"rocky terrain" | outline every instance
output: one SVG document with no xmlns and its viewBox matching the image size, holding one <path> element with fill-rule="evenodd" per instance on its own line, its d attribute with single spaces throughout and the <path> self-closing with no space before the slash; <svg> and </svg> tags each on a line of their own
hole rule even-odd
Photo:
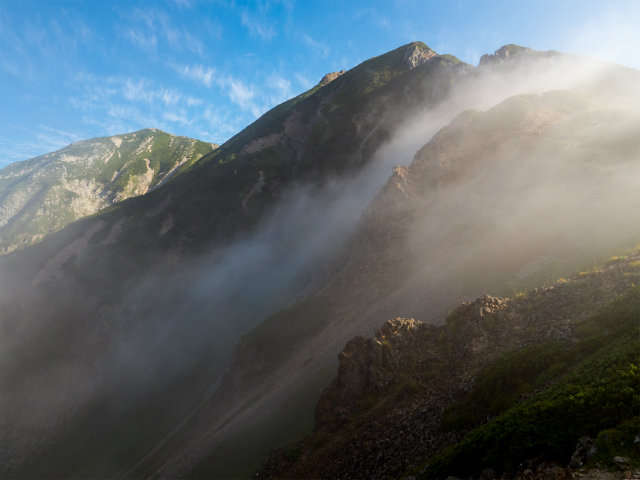
<svg viewBox="0 0 640 480">
<path fill-rule="evenodd" d="M 339 373 L 322 395 L 315 414 L 316 422 L 314 432 L 290 450 L 276 452 L 259 473 L 259 478 L 396 478 L 408 475 L 429 477 L 430 461 L 447 446 L 461 442 L 473 427 L 488 424 L 515 406 L 532 400 L 580 367 L 594 351 L 571 358 L 568 364 L 539 365 L 535 362 L 564 362 L 563 351 L 579 350 L 578 345 L 602 340 L 601 336 L 629 336 L 633 365 L 639 362 L 640 292 L 635 284 L 640 273 L 640 257 L 637 253 L 623 259 L 614 259 L 604 268 L 567 279 L 549 287 L 538 288 L 516 298 L 481 297 L 470 303 L 464 303 L 451 312 L 441 327 L 411 319 L 397 318 L 387 321 L 372 338 L 355 337 L 339 355 Z M 471 474 L 476 478 L 499 478 L 504 471 L 512 478 L 575 478 L 567 469 L 571 454 L 545 451 L 545 440 L 539 438 L 534 460 L 523 457 L 505 471 L 503 464 L 474 464 L 471 473 L 455 462 L 447 465 L 448 471 L 437 471 L 436 476 Z M 640 403 L 637 389 L 620 415 L 621 422 L 635 416 L 636 428 Z M 634 459 L 618 460 L 628 471 L 640 461 L 638 439 L 632 435 L 623 451 L 635 451 Z M 620 300 L 630 303 L 626 318 L 617 312 L 615 318 L 606 318 L 607 305 Z M 588 425 L 580 425 L 569 440 L 574 446 L 583 435 L 595 433 Z M 491 374 L 496 375 L 489 398 L 478 393 Z M 536 350 L 538 357 L 518 366 L 517 357 Z M 578 452 L 571 463 L 575 470 L 588 460 Z M 558 349 L 550 354 L 553 358 L 544 359 L 544 347 Z M 482 404 L 488 400 L 506 403 L 499 406 Z M 502 365 L 503 371 L 494 367 L 508 358 L 511 363 Z M 553 474 L 550 460 L 560 461 Z M 614 457 L 606 459 L 615 467 Z M 637 387 L 638 377 L 631 381 Z"/>
<path fill-rule="evenodd" d="M 191 165 L 218 146 L 165 133 L 154 128 L 132 133 L 77 142 L 58 151 L 11 165 L 0 170 L 0 253 L 7 253 L 35 242 L 73 222 L 132 197 L 141 195 L 171 179 L 180 167 Z"/>
<path fill-rule="evenodd" d="M 449 443 L 485 468 L 504 469 L 504 458 L 477 459 L 478 452 L 463 442 L 469 429 L 507 408 L 490 404 L 477 416 L 465 417 L 452 405 L 474 389 L 485 371 L 516 350 L 529 360 L 535 346 L 575 356 L 570 309 L 577 322 L 624 294 L 631 271 L 603 275 L 602 292 L 585 284 L 580 299 L 555 281 L 627 250 L 638 240 L 638 72 L 563 55 L 507 46 L 474 67 L 414 41 L 339 74 L 330 74 L 310 90 L 272 109 L 221 146 L 141 195 L 69 225 L 35 245 L 0 257 L 0 374 L 3 384 L 3 414 L 0 418 L 0 476 L 26 478 L 247 478 L 275 446 L 296 442 L 312 429 L 316 402 L 336 371 L 335 355 L 354 337 L 342 362 L 350 380 L 329 390 L 318 418 L 332 434 L 325 444 L 321 434 L 307 457 L 288 454 L 282 472 L 304 470 L 325 452 L 327 475 L 340 470 L 331 444 L 343 442 L 345 454 L 370 474 L 425 475 L 448 459 L 430 456 Z M 407 342 L 407 352 L 422 341 L 429 347 L 416 360 L 433 378 L 400 366 L 408 357 L 390 347 Z M 501 298 L 546 284 L 555 286 L 535 292 L 546 300 L 529 304 L 541 314 L 526 311 L 531 293 L 511 300 Z M 153 160 L 143 149 L 137 162 L 144 185 L 151 177 Z M 389 417 L 375 416 L 379 399 L 396 397 L 405 414 L 388 405 Z M 463 309 L 440 328 L 448 310 L 486 293 L 491 295 Z M 364 444 L 349 436 L 365 416 L 374 430 L 362 430 Z M 440 372 L 441 355 L 460 368 L 460 375 Z M 402 319 L 385 327 L 375 341 L 367 341 L 387 318 L 419 319 L 422 323 Z M 446 405 L 449 431 L 435 431 Z M 531 395 L 539 385 L 531 379 L 519 394 Z M 391 459 L 374 446 L 379 443 L 397 454 Z M 422 418 L 411 409 L 414 404 L 426 409 Z M 372 384 L 362 372 L 372 365 Z M 398 363 L 387 371 L 380 362 Z"/>
</svg>

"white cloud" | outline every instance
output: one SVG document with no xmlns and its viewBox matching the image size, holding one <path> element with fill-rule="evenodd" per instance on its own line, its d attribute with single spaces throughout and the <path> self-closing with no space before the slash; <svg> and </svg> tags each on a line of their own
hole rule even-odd
<svg viewBox="0 0 640 480">
<path fill-rule="evenodd" d="M 181 66 L 173 65 L 172 67 L 184 78 L 192 80 L 201 83 L 209 88 L 211 85 L 215 74 L 215 70 L 211 67 L 207 67 L 198 64 L 193 66 L 189 65 Z"/>
<path fill-rule="evenodd" d="M 183 95 L 178 92 L 164 89 L 161 92 L 161 98 L 163 102 L 167 105 L 171 105 L 175 104 L 179 101 L 182 96 Z"/>
<path fill-rule="evenodd" d="M 270 96 L 270 104 L 275 105 L 284 102 L 293 96 L 291 89 L 291 82 L 283 77 L 276 73 L 273 73 L 266 78 L 266 86 L 274 91 Z"/>
<path fill-rule="evenodd" d="M 163 113 L 162 118 L 167 121 L 175 123 L 180 123 L 185 125 L 189 125 L 191 123 L 184 111 L 174 112 L 176 111 L 168 111 Z"/>
<path fill-rule="evenodd" d="M 269 40 L 276 36 L 276 32 L 274 28 L 270 25 L 254 17 L 250 16 L 247 12 L 243 12 L 241 16 L 241 22 L 243 26 L 247 27 L 247 28 L 252 36 L 258 36 L 265 40 Z"/>
<path fill-rule="evenodd" d="M 160 39 L 164 39 L 171 49 L 177 51 L 182 51 L 187 50 L 204 57 L 204 44 L 187 30 L 174 27 L 168 15 L 164 12 L 151 9 L 134 9 L 126 15 L 133 22 L 133 26 L 125 31 L 125 36 L 129 38 L 134 44 L 140 47 L 144 50 L 155 50 Z"/>
<path fill-rule="evenodd" d="M 222 81 L 222 82 L 227 91 L 229 97 L 231 101 L 239 106 L 242 110 L 249 111 L 256 118 L 262 114 L 262 110 L 257 105 L 254 100 L 256 93 L 254 87 L 246 84 L 240 80 L 232 77 L 228 77 Z"/>
<path fill-rule="evenodd" d="M 133 29 L 128 29 L 125 34 L 133 43 L 145 50 L 155 49 L 157 42 L 157 38 L 155 34 L 146 34 L 140 31 Z"/>
</svg>

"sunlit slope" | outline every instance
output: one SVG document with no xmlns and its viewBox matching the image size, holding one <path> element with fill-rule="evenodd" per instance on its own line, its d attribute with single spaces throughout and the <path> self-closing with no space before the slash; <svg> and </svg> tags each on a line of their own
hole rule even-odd
<svg viewBox="0 0 640 480">
<path fill-rule="evenodd" d="M 40 240 L 48 234 L 59 230 L 68 224 L 131 197 L 142 195 L 173 177 L 177 169 L 194 163 L 218 146 L 189 138 L 176 136 L 154 129 L 149 129 L 132 133 L 77 142 L 55 152 L 11 165 L 0 170 L 0 252 L 5 253 Z"/>
</svg>

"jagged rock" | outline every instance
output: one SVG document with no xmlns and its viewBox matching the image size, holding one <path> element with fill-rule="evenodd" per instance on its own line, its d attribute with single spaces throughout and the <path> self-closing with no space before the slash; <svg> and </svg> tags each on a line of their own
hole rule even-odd
<svg viewBox="0 0 640 480">
<path fill-rule="evenodd" d="M 408 67 L 412 69 L 427 62 L 430 59 L 438 55 L 434 51 L 427 47 L 423 43 L 415 42 L 407 46 L 403 57 L 403 61 Z"/>
<path fill-rule="evenodd" d="M 624 467 L 628 466 L 630 463 L 630 458 L 626 457 L 619 456 L 615 456 L 613 459 L 614 463 L 615 463 L 619 466 Z"/>
<path fill-rule="evenodd" d="M 580 438 L 575 450 L 571 457 L 570 464 L 569 464 L 571 468 L 577 468 L 582 466 L 587 463 L 587 461 L 595 455 L 596 451 L 595 443 L 593 439 L 587 436 L 585 436 Z"/>
<path fill-rule="evenodd" d="M 443 433 L 440 427 L 445 409 L 471 390 L 480 372 L 503 354 L 536 343 L 548 342 L 550 330 L 564 340 L 573 341 L 575 319 L 593 315 L 604 303 L 587 305 L 582 300 L 591 297 L 604 286 L 618 292 L 624 292 L 633 281 L 618 268 L 609 267 L 599 274 L 582 280 L 580 285 L 569 282 L 532 290 L 528 295 L 513 299 L 484 295 L 453 310 L 443 326 L 436 326 L 410 318 L 397 317 L 387 321 L 371 338 L 357 337 L 349 341 L 339 356 L 339 375 L 324 392 L 316 410 L 316 428 L 299 460 L 281 469 L 268 470 L 276 478 L 358 478 L 366 472 L 366 478 L 384 478 L 404 475 L 409 466 L 419 464 L 446 446 L 460 440 L 460 432 Z M 561 464 L 544 462 L 540 458 L 523 462 L 515 478 L 526 480 L 563 480 L 571 478 L 572 471 Z M 583 436 L 578 443 L 569 468 L 580 468 L 595 452 L 592 439 Z M 312 445 L 328 437 L 340 440 L 314 453 Z M 486 469 L 479 478 L 487 480 L 501 477 L 495 470 Z M 625 261 L 631 262 L 640 257 L 634 255 Z"/>
<path fill-rule="evenodd" d="M 345 70 L 339 70 L 341 71 L 327 73 L 320 81 L 319 84 L 323 86 L 326 85 L 345 73 Z"/>
<path fill-rule="evenodd" d="M 493 66 L 506 64 L 508 61 L 519 60 L 533 57 L 550 56 L 557 55 L 557 52 L 553 51 L 537 51 L 530 48 L 514 44 L 509 44 L 503 46 L 494 52 L 494 54 L 485 54 L 481 56 L 479 64 L 481 66 Z"/>
</svg>

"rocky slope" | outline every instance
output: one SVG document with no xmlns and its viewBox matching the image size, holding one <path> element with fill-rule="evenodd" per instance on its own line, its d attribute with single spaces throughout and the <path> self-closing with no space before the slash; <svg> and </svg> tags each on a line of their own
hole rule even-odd
<svg viewBox="0 0 640 480">
<path fill-rule="evenodd" d="M 485 111 L 464 111 L 420 149 L 408 167 L 396 167 L 386 186 L 366 211 L 345 249 L 329 267 L 319 272 L 303 294 L 303 300 L 272 316 L 241 340 L 219 390 L 225 402 L 243 405 L 234 412 L 234 420 L 251 425 L 259 424 L 278 399 L 317 389 L 315 383 L 301 380 L 323 374 L 340 345 L 355 335 L 370 335 L 385 317 L 402 314 L 437 323 L 459 301 L 488 291 L 504 295 L 557 279 L 637 243 L 640 233 L 635 217 L 638 206 L 636 175 L 640 145 L 634 131 L 638 125 L 638 105 L 634 87 L 603 88 L 611 77 L 586 76 L 578 89 L 512 97 Z M 281 431 L 294 431 L 306 416 L 281 413 Z M 218 471 L 216 461 L 206 461 L 192 473 L 196 476 Z M 256 429 L 248 428 L 234 440 L 252 444 Z M 617 77 L 623 87 L 623 78 L 637 78 L 637 72 L 622 71 Z M 603 129 L 604 118 L 618 120 Z M 203 424 L 210 422 L 204 414 L 198 420 Z M 262 399 L 244 405 L 245 398 Z"/>
<path fill-rule="evenodd" d="M 236 340 L 269 312 L 281 307 L 297 287 L 298 271 L 304 271 L 309 254 L 291 265 L 292 274 L 279 270 L 291 249 L 300 248 L 294 223 L 285 215 L 296 202 L 286 202 L 303 187 L 309 191 L 307 204 L 313 206 L 314 196 L 337 176 L 352 178 L 371 164 L 375 150 L 396 131 L 405 116 L 442 103 L 451 87 L 472 69 L 451 56 L 440 56 L 418 41 L 368 61 L 272 110 L 220 147 L 192 165 L 183 167 L 179 176 L 144 195 L 116 205 L 113 209 L 70 225 L 34 246 L 0 259 L 2 329 L 13 334 L 2 353 L 2 378 L 10 378 L 7 400 L 9 414 L 2 417 L 3 471 L 29 476 L 123 476 L 133 467 L 144 469 L 142 475 L 168 462 L 167 456 L 153 457 L 148 465 L 139 463 L 200 404 L 215 384 Z M 312 252 L 313 262 L 321 262 L 350 230 L 343 226 L 339 233 Z M 264 237 L 273 243 L 271 257 L 264 265 Z M 96 423 L 95 410 L 105 410 L 105 421 Z M 105 453 L 104 441 L 127 437 L 127 441 L 114 441 Z M 134 433 L 126 426 L 134 420 L 139 427 Z M 44 378 L 37 386 L 26 379 Z M 173 402 L 156 402 L 157 398 L 174 398 Z M 364 193 L 359 202 L 366 202 L 372 193 Z M 318 220 L 326 215 L 316 206 Z M 148 411 L 147 405 L 154 404 L 158 410 Z M 214 408 L 229 409 L 229 403 Z"/>
<path fill-rule="evenodd" d="M 556 474 L 571 476 L 565 469 L 573 452 L 564 445 L 575 446 L 583 435 L 597 436 L 599 432 L 631 420 L 639 428 L 640 392 L 637 366 L 640 359 L 640 292 L 635 284 L 640 274 L 640 255 L 612 259 L 607 266 L 513 298 L 482 297 L 453 309 L 441 327 L 410 319 L 397 318 L 386 322 L 373 338 L 355 337 L 339 355 L 339 373 L 323 394 L 316 411 L 314 432 L 291 450 L 276 452 L 259 473 L 259 478 L 397 478 L 411 473 L 421 478 L 472 475 L 476 478 L 499 478 L 503 473 L 520 478 L 534 478 L 534 470 L 544 471 L 543 461 L 559 461 Z M 599 403 L 585 395 L 579 415 L 561 402 L 573 399 L 576 391 L 587 392 L 596 379 L 590 363 L 606 353 L 609 367 L 636 373 L 628 378 L 628 391 L 617 399 L 619 385 L 598 385 L 610 398 Z M 619 460 L 628 469 L 640 463 L 640 450 L 633 434 L 614 447 L 610 458 L 601 438 L 599 460 L 614 467 L 613 456 L 631 452 L 633 459 Z M 479 432 L 491 432 L 492 425 L 502 429 L 500 439 L 488 437 L 474 444 L 468 439 L 480 437 Z M 567 429 L 561 442 L 546 436 L 546 429 Z M 570 467 L 582 466 L 578 451 Z M 445 447 L 458 444 L 455 448 L 438 457 Z M 534 429 L 526 423 L 532 420 L 540 425 Z M 544 410 L 533 408 L 547 400 Z M 568 382 L 570 392 L 559 387 Z M 601 418 L 585 420 L 591 413 Z M 509 420 L 517 426 L 504 427 Z"/>
<path fill-rule="evenodd" d="M 73 223 L 35 246 L 0 258 L 0 339 L 0 371 L 5 389 L 0 429 L 0 474 L 19 477 L 112 478 L 166 477 L 231 478 L 249 476 L 272 446 L 297 438 L 307 430 L 319 392 L 333 374 L 335 355 L 350 337 L 371 334 L 384 319 L 397 316 L 434 320 L 461 301 L 488 291 L 495 295 L 556 278 L 637 241 L 637 111 L 637 73 L 610 65 L 605 70 L 557 55 L 525 55 L 518 68 L 511 68 L 524 49 L 477 69 L 416 42 L 367 61 L 340 75 L 331 75 L 313 89 L 277 107 L 168 183 L 96 216 Z M 393 163 L 408 164 L 417 150 L 413 165 L 398 168 L 384 187 Z"/>
<path fill-rule="evenodd" d="M 11 165 L 0 170 L 0 253 L 6 253 L 33 243 L 79 219 L 88 216 L 131 197 L 142 195 L 159 186 L 172 177 L 180 167 L 191 165 L 218 146 L 165 133 L 155 129 L 149 129 L 132 133 L 77 142 L 58 151 Z"/>
</svg>

